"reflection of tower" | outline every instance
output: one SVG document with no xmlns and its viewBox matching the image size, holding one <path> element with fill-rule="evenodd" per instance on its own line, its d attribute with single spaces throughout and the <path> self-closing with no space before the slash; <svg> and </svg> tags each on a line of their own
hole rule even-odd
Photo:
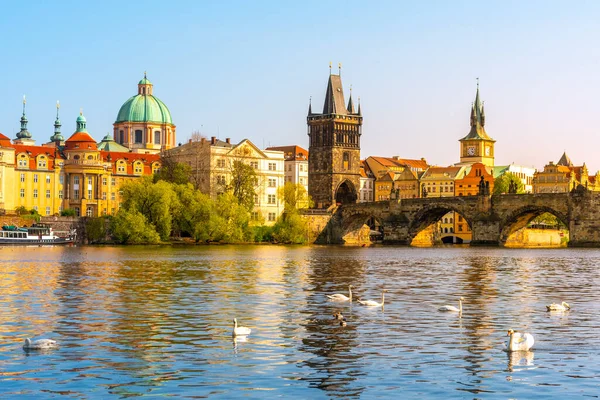
<svg viewBox="0 0 600 400">
<path fill-rule="evenodd" d="M 326 208 L 335 203 L 352 203 L 356 202 L 360 179 L 360 140 L 362 125 L 362 118 L 360 102 L 356 113 L 354 107 L 351 93 L 346 107 L 341 79 L 341 65 L 339 75 L 330 74 L 322 114 L 312 113 L 312 105 L 310 104 L 307 118 L 309 141 L 309 167 L 308 192 L 317 208 Z"/>
</svg>

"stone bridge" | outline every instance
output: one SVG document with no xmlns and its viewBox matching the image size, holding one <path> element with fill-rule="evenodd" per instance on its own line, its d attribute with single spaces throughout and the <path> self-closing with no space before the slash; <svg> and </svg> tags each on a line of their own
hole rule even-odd
<svg viewBox="0 0 600 400">
<path fill-rule="evenodd" d="M 427 228 L 431 229 L 438 220 L 449 211 L 456 211 L 466 220 L 472 231 L 472 245 L 503 245 L 512 233 L 524 227 L 534 218 L 546 212 L 553 214 L 568 227 L 570 239 L 569 246 L 580 247 L 600 247 L 600 193 L 579 190 L 568 193 L 524 194 L 505 194 L 501 195 L 404 199 L 397 201 L 352 204 L 339 206 L 334 212 L 326 229 L 318 241 L 330 243 L 357 243 L 365 242 L 365 228 L 368 241 L 369 230 L 365 226 L 366 222 L 374 219 L 383 227 L 384 243 L 410 244 L 417 235 Z"/>
</svg>

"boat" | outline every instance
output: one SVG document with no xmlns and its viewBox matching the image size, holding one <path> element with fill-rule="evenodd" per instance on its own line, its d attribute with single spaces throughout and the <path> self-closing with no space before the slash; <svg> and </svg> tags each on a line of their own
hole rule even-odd
<svg viewBox="0 0 600 400">
<path fill-rule="evenodd" d="M 63 237 L 56 235 L 48 224 L 39 223 L 35 223 L 28 227 L 19 227 L 12 225 L 4 225 L 0 231 L 0 245 L 54 245 L 71 244 L 75 242 L 76 236 L 76 232 L 73 228 L 67 235 Z"/>
</svg>

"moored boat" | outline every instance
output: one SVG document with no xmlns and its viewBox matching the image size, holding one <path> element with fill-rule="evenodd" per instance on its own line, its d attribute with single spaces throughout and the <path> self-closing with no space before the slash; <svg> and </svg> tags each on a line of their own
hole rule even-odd
<svg viewBox="0 0 600 400">
<path fill-rule="evenodd" d="M 67 236 L 61 237 L 55 234 L 50 226 L 46 224 L 37 223 L 32 225 L 31 227 L 18 227 L 11 225 L 10 226 L 4 225 L 0 231 L 0 245 L 53 245 L 70 244 L 75 242 L 76 236 L 75 230 L 71 230 Z"/>
</svg>

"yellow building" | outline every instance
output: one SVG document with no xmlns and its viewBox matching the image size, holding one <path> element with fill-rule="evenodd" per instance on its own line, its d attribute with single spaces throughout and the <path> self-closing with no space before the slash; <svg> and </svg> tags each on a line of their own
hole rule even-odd
<svg viewBox="0 0 600 400">
<path fill-rule="evenodd" d="M 380 201 L 389 200 L 391 191 L 395 187 L 394 182 L 396 179 L 396 175 L 401 173 L 407 169 L 411 171 L 417 176 L 421 173 L 426 170 L 428 166 L 426 161 L 423 157 L 419 160 L 409 159 L 403 159 L 399 157 L 378 157 L 370 156 L 365 161 L 375 178 L 374 201 Z M 407 175 L 402 175 L 403 179 L 407 179 Z"/>
<path fill-rule="evenodd" d="M 568 192 L 576 188 L 580 185 L 591 191 L 600 191 L 600 172 L 590 176 L 588 169 L 585 163 L 581 166 L 574 166 L 569 157 L 564 152 L 557 163 L 550 162 L 544 167 L 543 171 L 537 171 L 534 176 L 533 181 L 533 193 L 563 193 Z"/>
</svg>

